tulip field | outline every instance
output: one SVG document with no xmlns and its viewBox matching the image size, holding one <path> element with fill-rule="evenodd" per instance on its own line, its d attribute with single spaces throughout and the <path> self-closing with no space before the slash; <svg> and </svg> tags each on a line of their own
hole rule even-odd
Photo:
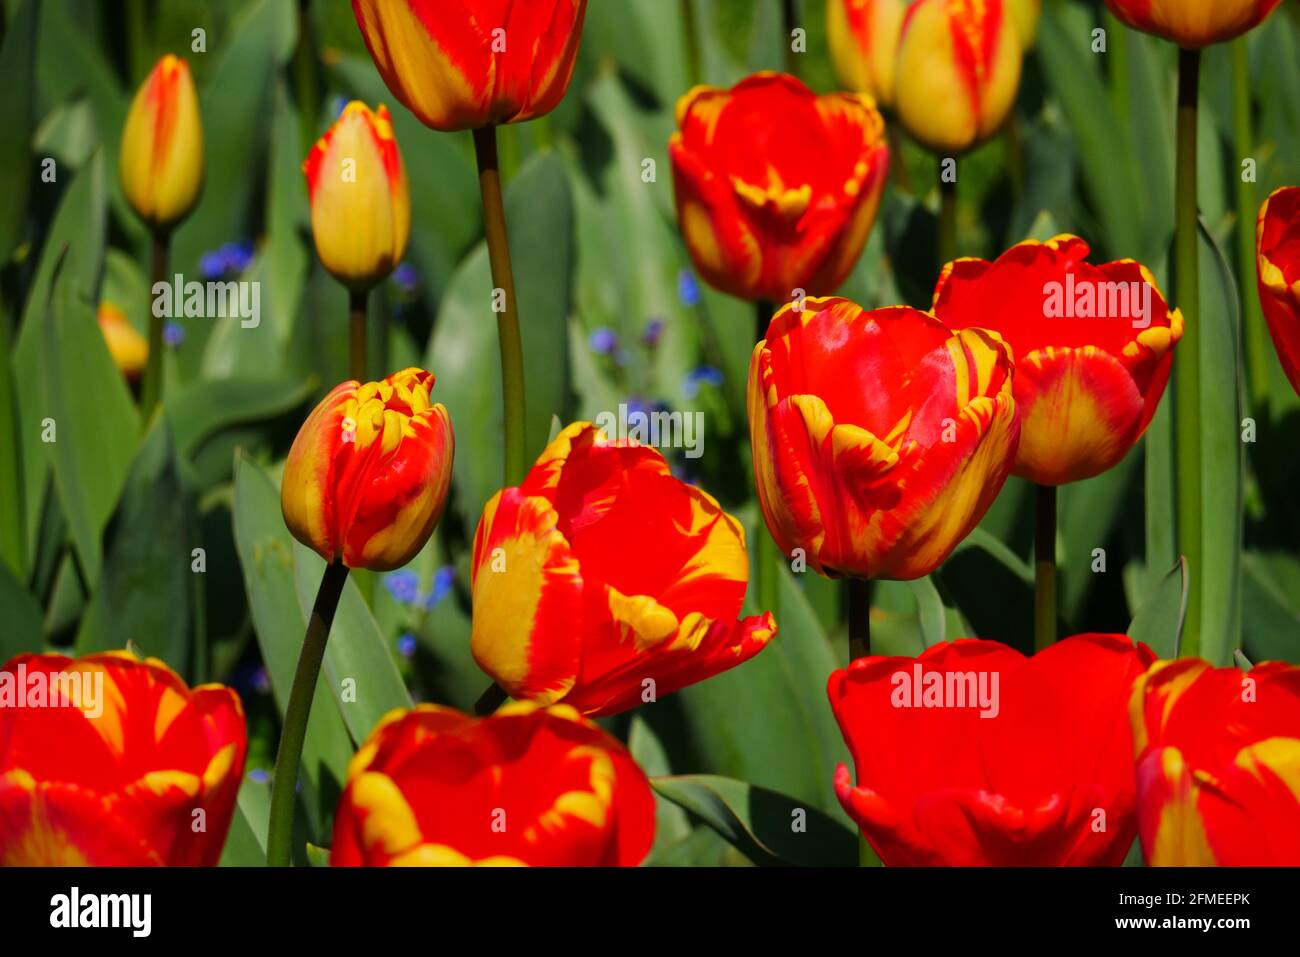
<svg viewBox="0 0 1300 957">
<path fill-rule="evenodd" d="M 141 0 L 0 0 L 0 866 L 1300 866 L 1300 4 L 1278 0 Z"/>
</svg>

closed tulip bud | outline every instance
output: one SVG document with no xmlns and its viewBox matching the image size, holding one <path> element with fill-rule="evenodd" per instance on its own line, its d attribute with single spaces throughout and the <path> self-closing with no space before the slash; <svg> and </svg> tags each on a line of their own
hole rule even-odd
<svg viewBox="0 0 1300 957">
<path fill-rule="evenodd" d="M 452 4 L 427 0 L 352 0 L 353 12 L 371 56 L 393 95 L 427 126 L 442 131 L 455 131 L 529 120 L 553 111 L 564 97 L 573 73 L 586 10 L 586 0 L 531 0 L 506 4 L 496 0 L 457 0 Z"/>
<path fill-rule="evenodd" d="M 1300 187 L 1286 187 L 1275 192 L 1262 206 L 1257 222 L 1258 290 L 1264 315 L 1281 364 L 1294 389 L 1300 394 Z"/>
<path fill-rule="evenodd" d="M 1004 0 L 919 0 L 909 8 L 902 28 L 895 77 L 897 115 L 907 132 L 929 150 L 942 154 L 958 154 L 982 143 L 1001 127 L 1014 105 L 1020 81 L 1023 54 L 1021 38 Z"/>
<path fill-rule="evenodd" d="M 992 263 L 974 259 L 959 260 L 945 267 L 935 290 L 933 312 L 952 329 L 978 327 L 995 331 L 1009 344 L 1016 360 L 1014 394 L 1021 421 L 1021 436 L 1014 473 L 1039 484 L 1054 486 L 1096 476 L 1117 465 L 1141 437 L 1156 412 L 1170 374 L 1174 348 L 1184 334 L 1182 313 L 1169 308 L 1148 269 L 1131 259 L 1095 266 L 1086 262 L 1090 247 L 1082 240 L 1065 234 L 1045 243 L 1027 242 L 1016 245 Z"/>
<path fill-rule="evenodd" d="M 389 570 L 403 566 L 423 548 L 442 514 L 449 489 L 455 442 L 449 415 L 443 405 L 429 403 L 435 376 L 420 369 L 406 369 L 376 383 L 345 382 L 333 389 L 309 416 L 292 445 L 283 474 L 281 501 L 285 522 L 294 536 L 329 561 L 340 560 L 350 568 Z"/>
<path fill-rule="evenodd" d="M 1120 866 L 1138 831 L 1130 733 L 1124 709 L 1135 682 L 1155 659 L 1150 649 L 1121 635 L 1090 634 L 1067 638 L 1030 657 L 994 641 L 964 640 L 934 645 L 917 657 L 863 657 L 829 677 L 828 696 L 856 768 L 856 783 L 846 764 L 838 766 L 834 784 L 840 803 L 887 866 Z"/>
<path fill-rule="evenodd" d="M 242 777 L 246 751 L 246 729 L 239 697 L 230 688 L 208 684 L 191 689 L 161 661 L 115 652 L 73 659 L 60 655 L 21 655 L 0 668 L 0 866 L 215 866 L 222 851 Z"/>
<path fill-rule="evenodd" d="M 867 312 L 846 299 L 808 299 L 801 311 L 789 305 L 780 311 L 754 350 L 749 373 L 748 404 L 754 470 L 760 506 L 768 528 L 783 553 L 791 556 L 798 548 L 811 568 L 824 575 L 911 580 L 933 572 L 982 518 L 1003 485 L 1013 463 L 1020 428 L 1012 392 L 1012 352 L 995 333 L 971 329 L 953 333 L 930 314 L 903 306 Z"/>
<path fill-rule="evenodd" d="M 1006 0 L 1008 9 L 1017 29 L 1023 48 L 1027 50 L 1033 46 L 1036 38 L 1038 26 L 1042 11 L 1042 0 Z"/>
<path fill-rule="evenodd" d="M 1232 39 L 1252 29 L 1260 23 L 1280 4 L 1280 0 L 1136 0 L 1106 0 L 1106 4 L 1115 16 L 1129 26 L 1161 37 L 1188 49 L 1196 49 Z"/>
<path fill-rule="evenodd" d="M 97 316 L 99 326 L 110 354 L 119 371 L 130 381 L 138 380 L 146 365 L 148 353 L 148 341 L 130 322 L 122 311 L 110 303 L 100 303 Z"/>
<path fill-rule="evenodd" d="M 747 300 L 789 301 L 801 289 L 810 294 L 829 294 L 840 286 L 856 262 L 873 226 L 889 165 L 883 120 L 866 94 L 815 95 L 795 77 L 765 72 L 747 78 L 728 91 L 701 86 L 687 93 L 677 104 L 678 127 L 669 143 L 679 224 L 699 274 L 718 289 Z"/>
<path fill-rule="evenodd" d="M 529 703 L 513 703 L 484 718 L 474 718 L 445 707 L 425 705 L 387 715 L 352 760 L 336 817 L 330 861 L 336 866 L 636 866 L 649 852 L 655 833 L 655 800 L 646 777 L 622 744 L 567 705 L 541 709 Z"/>
<path fill-rule="evenodd" d="M 827 29 L 830 52 L 837 77 L 844 88 L 870 94 L 882 108 L 891 109 L 894 104 L 894 78 L 898 41 L 906 9 L 905 0 L 827 0 Z"/>
<path fill-rule="evenodd" d="M 189 67 L 185 61 L 169 54 L 160 60 L 137 93 L 130 107 L 122 137 L 119 167 L 122 188 L 126 199 L 141 218 L 155 230 L 165 231 L 183 219 L 194 207 L 202 188 L 204 173 L 203 134 L 198 99 Z"/>
<path fill-rule="evenodd" d="M 350 102 L 334 125 L 318 140 L 303 165 L 310 199 L 312 229 L 317 251 L 326 269 L 344 285 L 362 292 L 387 277 L 404 257 L 410 232 L 410 199 L 406 171 L 387 108 L 381 104 L 374 113 L 362 102 Z"/>
<path fill-rule="evenodd" d="M 1199 658 L 1156 662 L 1134 687 L 1129 708 L 1137 760 L 1138 816 L 1146 862 L 1153 866 L 1300 866 L 1300 667 L 1280 662 L 1261 663 L 1246 673 L 1234 668 L 1217 669 Z"/>
<path fill-rule="evenodd" d="M 742 526 L 703 491 L 674 477 L 662 455 L 652 447 L 612 441 L 589 423 L 576 423 L 563 430 L 544 452 L 521 486 L 504 489 L 488 502 L 475 535 L 472 564 L 474 610 L 471 647 L 475 660 L 510 696 L 543 704 L 563 702 L 588 715 L 606 715 L 628 710 L 743 663 L 765 647 L 777 630 L 770 612 L 737 621 L 748 583 L 748 562 Z"/>
</svg>

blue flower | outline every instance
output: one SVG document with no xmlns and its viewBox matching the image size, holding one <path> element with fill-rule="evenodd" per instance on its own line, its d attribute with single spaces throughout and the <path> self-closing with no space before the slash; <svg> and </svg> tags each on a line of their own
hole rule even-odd
<svg viewBox="0 0 1300 957">
<path fill-rule="evenodd" d="M 601 355 L 612 355 L 618 348 L 618 338 L 616 333 L 611 329 L 603 327 L 595 330 L 589 336 L 589 346 L 592 351 Z"/>
<path fill-rule="evenodd" d="M 404 657 L 409 659 L 413 656 L 416 650 L 417 640 L 413 634 L 408 632 L 402 634 L 398 640 L 398 649 L 400 654 Z"/>
<path fill-rule="evenodd" d="M 269 773 L 263 769 L 253 769 L 248 772 L 247 776 L 249 780 L 259 783 L 265 783 L 269 781 L 270 777 Z"/>
<path fill-rule="evenodd" d="M 704 365 L 693 370 L 687 375 L 683 389 L 688 398 L 695 398 L 698 394 L 701 385 L 720 386 L 723 381 L 723 373 L 714 366 Z"/>
<path fill-rule="evenodd" d="M 444 599 L 450 592 L 453 586 L 455 578 L 455 570 L 453 566 L 447 565 L 439 568 L 435 574 L 432 588 L 424 603 L 425 610 L 432 609 Z"/>
<path fill-rule="evenodd" d="M 400 602 L 409 604 L 414 603 L 418 600 L 419 578 L 415 572 L 408 570 L 399 570 L 387 574 L 384 578 L 384 584 L 394 599 Z"/>
<path fill-rule="evenodd" d="M 172 320 L 167 320 L 164 325 L 163 336 L 165 344 L 169 347 L 176 348 L 180 346 L 185 340 L 185 331 L 183 326 Z"/>
<path fill-rule="evenodd" d="M 200 273 L 204 279 L 209 281 L 223 278 L 225 271 L 225 259 L 219 251 L 202 253 L 199 263 Z"/>
<path fill-rule="evenodd" d="M 653 347 L 657 345 L 662 337 L 666 324 L 664 319 L 656 317 L 652 319 L 647 323 L 642 336 L 642 340 L 645 345 L 649 347 Z"/>
<path fill-rule="evenodd" d="M 419 274 L 415 267 L 403 261 L 392 273 L 392 282 L 402 291 L 408 293 L 412 292 L 418 287 L 420 280 Z"/>
<path fill-rule="evenodd" d="M 250 241 L 225 243 L 221 250 L 226 262 L 227 273 L 233 275 L 242 274 L 252 263 L 256 249 Z"/>
<path fill-rule="evenodd" d="M 694 273 L 688 269 L 682 269 L 678 275 L 678 294 L 681 305 L 692 308 L 699 304 L 701 297 L 700 287 Z"/>
</svg>

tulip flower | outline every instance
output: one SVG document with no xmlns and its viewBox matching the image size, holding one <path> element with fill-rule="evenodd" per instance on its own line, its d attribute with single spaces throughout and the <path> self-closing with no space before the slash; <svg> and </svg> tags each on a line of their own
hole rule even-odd
<svg viewBox="0 0 1300 957">
<path fill-rule="evenodd" d="M 1130 732 L 1124 709 L 1134 684 L 1155 658 L 1151 650 L 1120 635 L 1083 635 L 1063 640 L 1029 659 L 997 641 L 967 640 L 933 645 L 917 658 L 867 656 L 832 674 L 827 687 L 831 704 L 856 768 L 856 784 L 847 766 L 839 765 L 834 779 L 838 799 L 885 864 L 892 866 L 1119 866 L 1137 834 Z"/>
<path fill-rule="evenodd" d="M 73 659 L 58 654 L 18 656 L 0 668 L 0 866 L 214 866 L 219 859 L 231 821 L 246 755 L 246 732 L 240 700 L 231 689 L 214 684 L 190 688 L 161 661 L 114 652 Z"/>
<path fill-rule="evenodd" d="M 406 171 L 387 108 L 381 104 L 374 113 L 362 102 L 351 101 L 331 128 L 316 143 L 303 165 L 309 192 L 313 237 L 323 265 L 338 281 L 354 290 L 366 291 L 390 274 L 404 256 L 410 231 L 410 201 Z"/>
<path fill-rule="evenodd" d="M 784 302 L 806 293 L 829 294 L 840 286 L 856 263 L 874 222 L 889 165 L 883 120 L 868 95 L 839 93 L 817 97 L 794 76 L 764 72 L 750 77 L 728 90 L 700 86 L 687 93 L 677 104 L 678 129 L 669 143 L 679 224 L 697 270 L 712 286 L 746 300 Z"/>
<path fill-rule="evenodd" d="M 528 703 L 514 703 L 487 718 L 473 718 L 446 707 L 425 705 L 387 715 L 349 764 L 347 784 L 336 815 L 330 864 L 337 866 L 636 866 L 648 854 L 655 834 L 655 802 L 646 777 L 620 742 L 564 704 L 544 709 Z"/>
<path fill-rule="evenodd" d="M 841 84 L 849 89 L 870 94 L 881 107 L 891 110 L 895 102 L 894 78 L 898 41 L 907 5 L 905 0 L 828 0 L 826 17 L 828 40 L 833 66 Z"/>
<path fill-rule="evenodd" d="M 1021 439 L 1013 473 L 1043 485 L 1055 486 L 1096 476 L 1116 466 L 1140 438 L 1155 413 L 1170 374 L 1174 346 L 1182 339 L 1184 325 L 1180 312 L 1170 309 L 1147 268 L 1129 259 L 1097 266 L 1088 263 L 1089 245 L 1075 236 L 1061 235 L 1045 243 L 1027 242 L 1014 246 L 993 262 L 967 258 L 948 264 L 937 283 L 932 310 L 939 320 L 953 330 L 978 327 L 995 331 L 1006 341 L 1015 357 L 1014 397 L 1021 418 Z"/>
<path fill-rule="evenodd" d="M 124 195 L 137 214 L 153 229 L 167 231 L 186 216 L 194 207 L 202 187 L 204 174 L 203 134 L 196 91 L 188 65 L 185 61 L 169 54 L 161 58 L 137 93 L 130 107 L 122 137 L 119 170 Z"/>
<path fill-rule="evenodd" d="M 138 380 L 146 365 L 148 353 L 148 341 L 133 326 L 122 311 L 111 303 L 105 302 L 98 307 L 97 320 L 113 362 L 127 379 L 133 382 Z"/>
<path fill-rule="evenodd" d="M 1106 4 L 1114 15 L 1126 25 L 1167 39 L 1186 49 L 1196 49 L 1232 39 L 1252 29 L 1260 23 L 1280 4 L 1281 0 L 1180 0 L 1174 3 L 1167 0 L 1106 0 Z"/>
<path fill-rule="evenodd" d="M 1135 685 L 1129 707 L 1137 759 L 1138 818 L 1145 857 L 1152 866 L 1300 866 L 1300 667 L 1279 662 L 1262 663 L 1246 673 L 1234 668 L 1216 669 L 1203 660 L 1188 658 L 1157 662 Z"/>
<path fill-rule="evenodd" d="M 1258 287 L 1264 315 L 1281 364 L 1292 386 L 1300 394 L 1300 187 L 1287 187 L 1274 192 L 1261 208 L 1257 221 Z"/>
<path fill-rule="evenodd" d="M 193 209 L 201 191 L 204 174 L 203 135 L 198 99 L 187 62 L 169 54 L 161 58 L 132 101 L 123 132 L 118 164 L 123 196 L 153 233 L 151 285 L 171 280 L 168 267 L 170 232 Z M 151 314 L 146 362 L 141 395 L 142 418 L 146 426 L 162 396 L 163 317 Z"/>
<path fill-rule="evenodd" d="M 1020 427 L 1013 398 L 1011 350 L 995 333 L 974 329 L 951 331 L 932 315 L 903 306 L 867 312 L 846 299 L 809 299 L 800 310 L 788 305 L 779 312 L 752 356 L 747 393 L 757 497 L 768 528 L 785 555 L 800 550 L 813 570 L 834 577 L 914 579 L 931 573 L 977 524 L 997 496 L 1014 462 Z"/>
<path fill-rule="evenodd" d="M 339 561 L 348 567 L 387 571 L 404 565 L 423 548 L 444 510 L 452 469 L 455 439 L 446 407 L 429 402 L 435 376 L 420 369 L 406 369 L 376 383 L 344 382 L 331 391 L 306 420 L 292 446 L 284 470 L 281 498 L 284 520 L 295 537 L 330 562 Z"/>
<path fill-rule="evenodd" d="M 1027 50 L 1033 46 L 1037 35 L 1038 26 L 1042 11 L 1042 0 L 1005 0 L 1008 11 L 1016 27 L 1023 48 Z"/>
<path fill-rule="evenodd" d="M 563 702 L 590 716 L 621 712 L 739 665 L 763 649 L 777 629 L 770 612 L 737 621 L 749 578 L 743 527 L 707 493 L 674 477 L 657 449 L 614 440 L 586 422 L 565 428 L 543 453 L 521 486 L 504 489 L 488 502 L 476 532 L 472 557 L 473 617 L 471 648 L 475 660 L 510 696 L 543 704 Z"/>
<path fill-rule="evenodd" d="M 1016 99 L 1022 68 L 1022 40 L 1005 0 L 919 0 L 908 8 L 901 32 L 894 77 L 896 109 L 900 122 L 917 141 L 935 153 L 948 156 L 969 150 L 992 136 L 1008 117 Z"/>
<path fill-rule="evenodd" d="M 427 126 L 442 131 L 457 131 L 528 120 L 551 112 L 563 98 L 572 77 L 586 9 L 586 0 L 530 0 L 526 3 L 502 3 L 497 0 L 459 0 L 450 4 L 419 0 L 353 0 L 352 8 L 369 52 L 391 92 Z"/>
</svg>

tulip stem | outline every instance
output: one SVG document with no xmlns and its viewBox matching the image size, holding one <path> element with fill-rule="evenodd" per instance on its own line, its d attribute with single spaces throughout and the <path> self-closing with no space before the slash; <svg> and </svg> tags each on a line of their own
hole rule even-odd
<svg viewBox="0 0 1300 957">
<path fill-rule="evenodd" d="M 267 866 L 286 867 L 291 865 L 294 811 L 301 758 L 311 707 L 332 623 L 349 570 L 340 560 L 326 566 L 309 620 L 282 726 L 273 779 L 267 846 Z"/>
<path fill-rule="evenodd" d="M 350 377 L 360 383 L 365 383 L 369 381 L 367 370 L 367 326 L 368 292 L 364 290 L 351 290 L 350 295 Z"/>
<path fill-rule="evenodd" d="M 155 409 L 161 401 L 163 389 L 163 367 L 164 327 L 166 319 L 151 309 L 149 323 L 148 351 L 141 395 L 142 423 L 147 430 Z M 164 232 L 154 232 L 152 239 L 152 258 L 151 287 L 160 282 L 166 283 L 168 279 L 169 235 Z"/>
<path fill-rule="evenodd" d="M 957 259 L 957 187 L 955 166 L 950 177 L 945 165 L 951 157 L 939 157 L 939 168 L 940 212 L 939 221 L 939 264 L 940 268 Z"/>
<path fill-rule="evenodd" d="M 702 82 L 701 54 L 695 15 L 695 5 L 694 0 L 681 0 L 681 12 L 689 83 L 692 88 Z"/>
<path fill-rule="evenodd" d="M 1257 269 L 1256 231 L 1257 207 L 1254 181 L 1240 174 L 1234 177 L 1236 181 L 1238 216 L 1238 251 L 1249 380 L 1249 397 L 1256 416 L 1267 400 L 1269 389 L 1269 338 L 1253 278 Z M 1249 55 L 1249 34 L 1233 41 L 1234 140 L 1239 164 L 1251 156 L 1254 146 Z"/>
<path fill-rule="evenodd" d="M 792 76 L 798 76 L 797 54 L 794 49 L 793 34 L 798 25 L 797 19 L 796 0 L 783 0 L 783 17 L 785 32 L 784 42 L 786 46 L 785 55 L 785 71 Z"/>
<path fill-rule="evenodd" d="M 507 486 L 520 485 L 526 473 L 525 402 L 523 354 L 505 212 L 502 195 L 495 125 L 490 125 L 473 131 L 478 168 L 486 234 L 494 290 L 499 290 L 505 295 L 501 310 L 497 313 L 504 407 L 504 479 Z"/>
<path fill-rule="evenodd" d="M 780 619 L 780 585 L 777 564 L 780 559 L 780 553 L 760 514 L 756 527 L 755 559 L 752 577 L 754 585 L 754 594 L 760 611 L 770 611 Z M 756 303 L 755 322 L 755 342 L 765 340 L 768 327 L 775 312 L 775 306 L 770 302 L 761 300 Z"/>
<path fill-rule="evenodd" d="M 493 713 L 508 700 L 508 695 L 500 685 L 494 682 L 483 693 L 477 701 L 474 708 L 475 716 L 486 716 Z"/>
<path fill-rule="evenodd" d="M 870 620 L 870 585 L 868 580 L 854 577 L 845 578 L 848 608 L 849 628 L 849 662 L 871 655 Z"/>
<path fill-rule="evenodd" d="M 1180 50 L 1178 92 L 1176 181 L 1175 296 L 1184 319 L 1184 336 L 1174 363 L 1175 393 L 1176 506 L 1178 546 L 1187 561 L 1192 592 L 1188 604 L 1182 651 L 1185 656 L 1197 656 L 1201 645 L 1203 572 L 1201 451 L 1200 430 L 1200 350 L 1197 139 L 1200 50 Z"/>
<path fill-rule="evenodd" d="M 886 133 L 890 155 L 891 169 L 895 184 L 902 192 L 912 195 L 913 189 L 904 154 L 904 141 L 899 123 L 891 116 L 886 125 Z"/>
<path fill-rule="evenodd" d="M 1035 486 L 1036 521 L 1035 526 L 1035 651 L 1042 651 L 1057 641 L 1057 576 L 1056 553 L 1057 513 L 1057 487 L 1039 484 Z"/>
</svg>

